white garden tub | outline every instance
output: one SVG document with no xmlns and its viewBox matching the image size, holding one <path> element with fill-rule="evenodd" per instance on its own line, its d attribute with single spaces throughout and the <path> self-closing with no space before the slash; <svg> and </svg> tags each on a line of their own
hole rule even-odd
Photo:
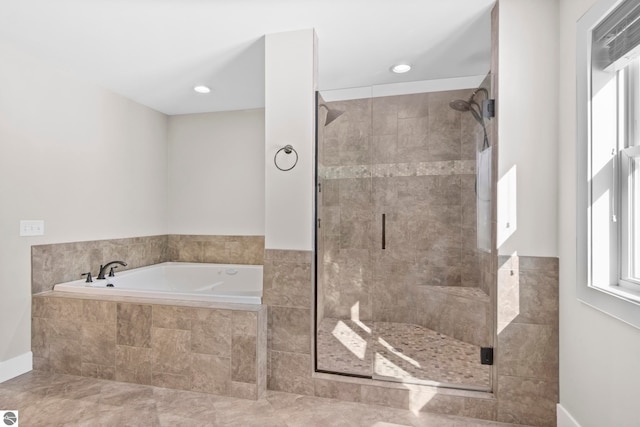
<svg viewBox="0 0 640 427">
<path fill-rule="evenodd" d="M 145 267 L 117 272 L 115 277 L 111 277 L 101 280 L 93 279 L 93 283 L 86 283 L 84 279 L 54 285 L 54 291 L 99 295 L 124 296 L 234 303 L 261 304 L 263 267 L 254 265 L 224 265 L 220 264 L 168 262 Z M 113 287 L 106 285 L 111 283 Z"/>
</svg>

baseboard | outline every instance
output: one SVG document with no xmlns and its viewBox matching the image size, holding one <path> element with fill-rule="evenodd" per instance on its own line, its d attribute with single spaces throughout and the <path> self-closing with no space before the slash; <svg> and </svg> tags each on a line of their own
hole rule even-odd
<svg viewBox="0 0 640 427">
<path fill-rule="evenodd" d="M 557 427 L 581 427 L 580 425 L 571 415 L 561 404 L 557 404 Z"/>
<path fill-rule="evenodd" d="M 0 383 L 23 374 L 32 370 L 33 368 L 33 355 L 31 351 L 2 362 L 0 362 Z"/>
</svg>

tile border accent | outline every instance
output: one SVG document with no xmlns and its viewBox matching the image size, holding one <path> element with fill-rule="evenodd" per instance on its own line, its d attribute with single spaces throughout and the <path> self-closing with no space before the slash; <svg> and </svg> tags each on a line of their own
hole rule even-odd
<svg viewBox="0 0 640 427">
<path fill-rule="evenodd" d="M 319 165 L 318 176 L 324 179 L 345 179 L 379 177 L 398 177 L 421 176 L 475 174 L 476 160 L 452 160 L 450 161 L 442 161 L 407 163 L 379 164 L 369 165 L 323 166 Z"/>
</svg>

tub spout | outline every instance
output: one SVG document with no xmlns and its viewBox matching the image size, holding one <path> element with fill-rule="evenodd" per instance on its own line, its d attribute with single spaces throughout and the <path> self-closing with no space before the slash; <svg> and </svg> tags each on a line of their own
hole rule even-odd
<svg viewBox="0 0 640 427">
<path fill-rule="evenodd" d="M 101 265 L 100 268 L 99 275 L 98 273 L 97 279 L 105 279 L 105 273 L 111 265 L 118 264 L 122 266 L 127 266 L 127 263 L 126 263 L 122 261 L 111 261 L 104 265 Z"/>
</svg>

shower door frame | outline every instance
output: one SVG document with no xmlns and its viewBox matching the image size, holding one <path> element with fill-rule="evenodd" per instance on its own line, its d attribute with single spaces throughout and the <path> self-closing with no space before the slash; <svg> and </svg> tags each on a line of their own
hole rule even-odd
<svg viewBox="0 0 640 427">
<path fill-rule="evenodd" d="M 320 179 L 318 165 L 320 161 L 319 154 L 319 129 L 320 125 L 319 119 L 320 91 L 315 91 L 315 116 L 315 165 L 313 210 L 314 214 L 314 254 L 312 258 L 313 268 L 313 339 L 312 345 L 313 369 L 315 373 L 333 375 L 387 382 L 391 384 L 407 383 L 408 384 L 440 387 L 450 389 L 486 392 L 492 392 L 495 382 L 496 369 L 494 363 L 489 372 L 489 386 L 485 387 L 458 383 L 444 383 L 432 380 L 425 380 L 414 378 L 408 381 L 399 377 L 384 377 L 376 376 L 374 371 L 371 375 L 363 375 L 355 373 L 318 369 L 318 322 L 319 318 L 318 311 L 319 295 L 318 268 L 321 268 L 319 257 L 318 241 L 321 231 L 319 212 L 320 194 Z M 490 311 L 492 327 L 491 334 L 492 348 L 496 347 L 496 308 L 494 295 L 492 295 L 491 309 Z M 495 165 L 495 148 L 491 160 L 492 175 Z M 491 234 L 496 234 L 492 224 Z M 371 190 L 373 199 L 373 178 Z M 373 156 L 370 164 L 373 168 Z M 493 178 L 491 185 L 495 186 Z M 492 200 L 493 207 L 496 200 Z M 495 255 L 492 250 L 491 256 Z M 375 96 L 371 96 L 372 101 Z M 476 176 L 477 180 L 477 171 L 475 171 Z"/>
</svg>

